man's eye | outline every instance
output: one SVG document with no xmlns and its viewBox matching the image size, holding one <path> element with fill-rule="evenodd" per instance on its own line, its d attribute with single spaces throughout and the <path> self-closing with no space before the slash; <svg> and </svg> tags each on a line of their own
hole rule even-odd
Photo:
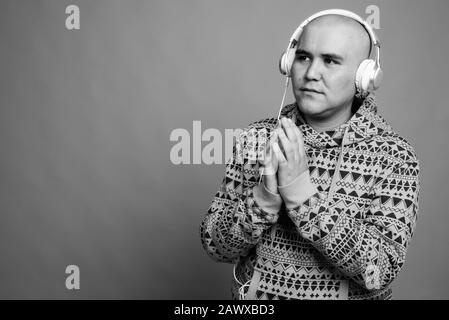
<svg viewBox="0 0 449 320">
<path fill-rule="evenodd" d="M 334 64 L 338 64 L 339 63 L 335 60 L 331 58 L 325 58 L 324 61 L 326 64 L 332 64 L 330 65 Z"/>
<path fill-rule="evenodd" d="M 310 58 L 306 55 L 302 54 L 297 54 L 296 57 L 297 60 L 302 61 L 306 61 Z"/>
</svg>

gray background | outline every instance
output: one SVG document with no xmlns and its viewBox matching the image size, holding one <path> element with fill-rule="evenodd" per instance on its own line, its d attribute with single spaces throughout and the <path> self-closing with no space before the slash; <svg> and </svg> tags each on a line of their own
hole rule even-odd
<svg viewBox="0 0 449 320">
<path fill-rule="evenodd" d="M 173 165 L 170 161 L 170 132 L 183 127 L 191 133 L 193 120 L 201 120 L 203 129 L 243 128 L 250 122 L 275 115 L 281 98 L 283 79 L 277 69 L 278 59 L 292 32 L 302 20 L 319 10 L 336 7 L 352 10 L 366 17 L 365 8 L 372 3 L 380 7 L 380 28 L 377 32 L 382 42 L 382 64 L 386 77 L 377 95 L 381 114 L 416 148 L 422 167 L 419 220 L 404 269 L 394 283 L 395 297 L 399 299 L 449 299 L 448 215 L 447 210 L 449 114 L 447 103 L 449 68 L 447 55 L 449 51 L 449 1 L 439 1 L 248 1 L 173 1 L 30 1 L 2 1 L 0 13 L 0 112 L 0 298 L 95 298 L 214 299 L 230 297 L 231 265 L 215 263 L 203 251 L 199 236 L 199 225 L 224 174 L 224 165 Z M 81 290 L 71 292 L 65 288 L 65 266 L 77 264 L 81 271 Z M 81 12 L 81 30 L 69 31 L 65 28 L 65 7 L 77 3 Z M 290 92 L 286 102 L 294 101 Z"/>
</svg>

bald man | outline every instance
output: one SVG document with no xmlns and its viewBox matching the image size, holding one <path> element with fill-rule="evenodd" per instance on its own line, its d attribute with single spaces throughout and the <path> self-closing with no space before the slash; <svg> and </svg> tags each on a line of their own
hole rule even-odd
<svg viewBox="0 0 449 320">
<path fill-rule="evenodd" d="M 296 102 L 283 108 L 280 124 L 274 117 L 250 124 L 235 143 L 233 158 L 226 164 L 226 175 L 201 225 L 201 239 L 206 252 L 216 261 L 235 264 L 232 286 L 232 299 L 388 299 L 392 297 L 391 284 L 404 265 L 407 248 L 415 229 L 418 207 L 419 179 L 419 162 L 412 146 L 395 132 L 392 128 L 378 113 L 373 93 L 365 97 L 354 86 L 357 67 L 370 56 L 371 44 L 368 33 L 360 23 L 350 18 L 337 15 L 326 15 L 311 21 L 302 32 L 291 71 L 291 78 Z M 266 137 L 272 137 L 265 145 L 264 158 L 252 162 L 251 153 Z"/>
<path fill-rule="evenodd" d="M 294 89 L 294 94 L 306 121 L 319 131 L 331 129 L 347 121 L 351 116 L 351 108 L 355 92 L 354 80 L 357 69 L 361 62 L 368 58 L 371 44 L 367 31 L 355 20 L 341 16 L 329 15 L 315 19 L 306 26 L 301 36 L 296 58 L 292 68 L 292 82 Z"/>
</svg>

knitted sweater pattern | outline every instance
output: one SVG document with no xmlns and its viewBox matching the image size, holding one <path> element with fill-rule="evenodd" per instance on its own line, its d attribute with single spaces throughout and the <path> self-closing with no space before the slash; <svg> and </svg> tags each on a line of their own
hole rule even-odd
<svg viewBox="0 0 449 320">
<path fill-rule="evenodd" d="M 216 261 L 235 264 L 231 290 L 232 298 L 269 300 L 276 299 L 391 299 L 391 283 L 397 277 L 405 262 L 407 248 L 415 230 L 418 211 L 419 179 L 419 162 L 413 147 L 403 138 L 378 114 L 374 96 L 370 94 L 348 121 L 331 131 L 318 132 L 304 121 L 295 103 L 284 107 L 281 114 L 293 120 L 303 134 L 305 151 L 308 157 L 308 170 L 301 178 L 304 191 L 295 206 L 287 208 L 284 202 L 279 209 L 263 203 L 259 195 L 263 185 L 260 181 L 260 166 L 258 161 L 251 161 L 250 151 L 266 143 L 266 139 L 277 123 L 275 117 L 252 123 L 244 130 L 246 134 L 235 140 L 232 158 L 227 162 L 225 176 L 200 226 L 201 241 L 207 254 Z M 257 139 L 248 139 L 248 132 L 255 133 Z"/>
</svg>

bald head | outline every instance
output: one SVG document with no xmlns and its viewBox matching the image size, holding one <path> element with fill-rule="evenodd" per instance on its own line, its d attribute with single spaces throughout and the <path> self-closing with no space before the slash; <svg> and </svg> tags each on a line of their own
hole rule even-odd
<svg viewBox="0 0 449 320">
<path fill-rule="evenodd" d="M 357 21 L 351 18 L 344 16 L 331 14 L 319 17 L 313 20 L 308 24 L 306 26 L 300 38 L 300 42 L 304 34 L 307 34 L 309 29 L 323 28 L 341 32 L 346 43 L 346 47 L 353 52 L 359 61 L 369 58 L 371 50 L 371 42 L 370 37 L 366 29 Z"/>
</svg>

